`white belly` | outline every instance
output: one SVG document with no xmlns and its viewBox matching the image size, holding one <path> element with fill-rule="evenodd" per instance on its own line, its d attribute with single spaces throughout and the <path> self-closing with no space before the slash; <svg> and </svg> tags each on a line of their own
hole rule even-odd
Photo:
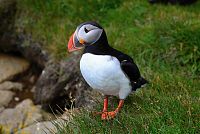
<svg viewBox="0 0 200 134">
<path fill-rule="evenodd" d="M 113 95 L 117 96 L 121 99 L 125 99 L 127 96 L 131 91 L 130 81 L 129 80 L 125 75 L 121 69 L 120 64 L 117 58 L 108 55 L 102 56 L 104 55 L 96 55 L 88 53 L 84 54 L 83 55 L 80 62 L 80 69 L 83 76 L 86 81 L 92 88 L 97 90 L 101 92 L 106 95 Z"/>
</svg>

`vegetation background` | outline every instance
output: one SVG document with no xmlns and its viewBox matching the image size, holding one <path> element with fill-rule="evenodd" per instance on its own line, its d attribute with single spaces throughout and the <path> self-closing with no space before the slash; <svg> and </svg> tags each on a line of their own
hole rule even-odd
<svg viewBox="0 0 200 134">
<path fill-rule="evenodd" d="M 93 117 L 91 113 L 84 109 L 70 121 L 63 125 L 56 124 L 59 133 L 115 133 L 159 133 L 166 134 L 175 133 L 177 134 L 200 133 L 200 11 L 200 1 L 189 6 L 169 5 L 165 5 L 157 4 L 153 5 L 149 4 L 147 0 L 79 0 L 42 0 L 38 1 L 32 0 L 19 0 L 17 4 L 18 11 L 16 25 L 18 33 L 23 26 L 24 32 L 30 33 L 34 39 L 43 42 L 43 46 L 59 60 L 67 57 L 66 45 L 70 36 L 74 31 L 77 25 L 85 21 L 94 20 L 100 23 L 106 30 L 110 45 L 126 53 L 132 57 L 138 65 L 143 76 L 149 80 L 150 84 L 146 87 L 129 96 L 125 101 L 125 105 L 121 112 L 116 119 L 107 122 L 101 121 L 99 116 Z M 101 111 L 102 105 L 100 102 L 96 109 Z"/>
</svg>

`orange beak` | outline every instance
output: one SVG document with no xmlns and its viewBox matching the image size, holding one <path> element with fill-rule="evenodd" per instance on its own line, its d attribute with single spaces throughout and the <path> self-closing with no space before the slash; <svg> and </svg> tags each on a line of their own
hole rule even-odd
<svg viewBox="0 0 200 134">
<path fill-rule="evenodd" d="M 68 44 L 68 51 L 71 52 L 77 50 L 75 46 L 74 45 L 74 38 L 73 40 L 74 36 L 74 33 L 73 33 L 70 38 Z"/>
<path fill-rule="evenodd" d="M 73 33 L 69 40 L 68 45 L 68 51 L 70 52 L 74 52 L 72 51 L 78 50 L 84 47 L 84 45 L 85 41 L 81 39 L 80 38 L 80 42 L 78 39 L 79 38 L 77 38 L 75 33 Z"/>
</svg>

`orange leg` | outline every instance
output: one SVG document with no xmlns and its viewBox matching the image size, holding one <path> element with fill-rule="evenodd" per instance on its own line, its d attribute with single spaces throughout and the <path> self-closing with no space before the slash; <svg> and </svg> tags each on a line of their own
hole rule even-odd
<svg viewBox="0 0 200 134">
<path fill-rule="evenodd" d="M 99 115 L 100 114 L 101 115 L 106 112 L 107 112 L 108 108 L 108 96 L 105 96 L 104 100 L 104 104 L 102 112 L 94 112 L 93 115 Z"/>
<path fill-rule="evenodd" d="M 104 99 L 104 103 L 103 112 L 107 112 L 108 106 L 108 97 L 107 95 Z"/>
<path fill-rule="evenodd" d="M 103 110 L 102 117 L 101 115 L 102 120 L 105 120 L 114 118 L 121 109 L 124 103 L 124 100 L 121 99 L 119 102 L 119 104 L 117 108 L 116 107 L 115 111 L 107 112 L 107 107 L 105 112 L 103 108 Z M 104 100 L 104 105 L 105 103 L 105 98 Z M 104 107 L 105 109 L 105 104 Z"/>
</svg>

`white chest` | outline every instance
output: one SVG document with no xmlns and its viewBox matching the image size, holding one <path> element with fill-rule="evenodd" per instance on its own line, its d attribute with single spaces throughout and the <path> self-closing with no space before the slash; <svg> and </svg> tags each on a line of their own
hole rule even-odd
<svg viewBox="0 0 200 134">
<path fill-rule="evenodd" d="M 130 83 L 129 85 L 130 82 L 126 77 L 121 69 L 119 61 L 118 62 L 117 58 L 108 55 L 102 56 L 104 55 L 96 55 L 88 53 L 87 53 L 83 55 L 80 62 L 80 69 L 83 76 L 87 83 L 94 89 L 96 89 L 101 92 L 107 95 L 112 95 L 119 96 L 119 91 L 122 90 L 131 90 Z"/>
</svg>

